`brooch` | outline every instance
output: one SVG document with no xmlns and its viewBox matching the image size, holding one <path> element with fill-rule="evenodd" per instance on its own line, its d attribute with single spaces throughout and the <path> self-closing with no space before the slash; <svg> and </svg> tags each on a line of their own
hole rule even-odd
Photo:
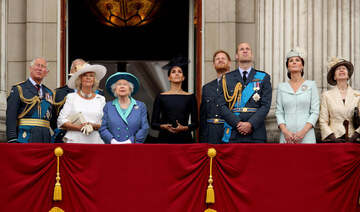
<svg viewBox="0 0 360 212">
<path fill-rule="evenodd" d="M 136 109 L 139 109 L 139 106 L 135 105 L 134 108 L 134 109 L 138 110 Z"/>
<path fill-rule="evenodd" d="M 258 102 L 260 99 L 261 98 L 259 94 L 257 93 L 256 92 L 253 96 L 253 100 L 256 102 Z"/>
<path fill-rule="evenodd" d="M 308 86 L 307 88 L 307 85 L 302 85 L 301 90 L 303 91 L 307 90 Z"/>
</svg>

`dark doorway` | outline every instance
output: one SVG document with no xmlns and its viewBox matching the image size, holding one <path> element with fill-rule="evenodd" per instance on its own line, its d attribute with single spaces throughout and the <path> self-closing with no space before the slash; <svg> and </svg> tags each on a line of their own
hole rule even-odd
<svg viewBox="0 0 360 212">
<path fill-rule="evenodd" d="M 147 25 L 125 29 L 110 27 L 102 24 L 90 9 L 89 1 L 84 0 L 78 0 L 74 1 L 68 1 L 68 55 L 69 62 L 77 58 L 82 58 L 89 61 L 132 61 L 137 60 L 146 61 L 167 60 L 180 55 L 187 57 L 188 55 L 189 1 L 180 0 L 167 0 L 163 10 L 157 19 Z"/>
</svg>

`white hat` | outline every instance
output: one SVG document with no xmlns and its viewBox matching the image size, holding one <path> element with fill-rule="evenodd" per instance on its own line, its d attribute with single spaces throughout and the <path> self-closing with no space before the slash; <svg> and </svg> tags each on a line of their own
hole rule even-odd
<svg viewBox="0 0 360 212">
<path fill-rule="evenodd" d="M 99 81 L 104 77 L 106 73 L 106 69 L 104 66 L 100 65 L 91 65 L 86 63 L 80 68 L 82 69 L 78 69 L 78 71 L 71 76 L 67 84 L 69 88 L 75 89 L 75 80 L 83 74 L 89 72 L 94 72 L 96 75 L 96 79 L 100 80 Z"/>
</svg>

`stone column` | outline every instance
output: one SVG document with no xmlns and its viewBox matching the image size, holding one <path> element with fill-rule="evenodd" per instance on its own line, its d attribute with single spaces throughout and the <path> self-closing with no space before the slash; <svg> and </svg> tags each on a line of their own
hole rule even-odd
<svg viewBox="0 0 360 212">
<path fill-rule="evenodd" d="M 5 142 L 6 140 L 6 135 L 5 133 L 6 129 L 5 125 L 6 113 L 6 85 L 7 87 L 6 78 L 6 46 L 6 19 L 7 15 L 6 10 L 7 6 L 6 1 L 2 0 L 0 6 L 1 15 L 0 18 L 0 142 Z"/>
<path fill-rule="evenodd" d="M 343 1 L 339 0 L 258 0 L 258 54 L 256 59 L 260 70 L 264 70 L 272 76 L 273 96 L 272 108 L 267 120 L 269 125 L 268 129 L 274 132 L 269 132 L 275 140 L 278 138 L 274 113 L 276 101 L 276 90 L 280 82 L 287 81 L 285 62 L 286 53 L 293 48 L 299 46 L 307 51 L 307 56 L 304 69 L 305 73 L 304 78 L 311 80 L 315 80 L 320 92 L 330 88 L 326 80 L 327 72 L 327 61 L 329 57 L 337 56 L 341 56 L 351 61 L 355 66 L 355 72 L 350 82 L 351 86 L 356 89 L 360 89 L 360 75 L 356 70 L 360 70 L 360 2 L 356 0 Z"/>
<path fill-rule="evenodd" d="M 235 63 L 236 35 L 236 0 L 207 0 L 203 2 L 204 14 L 203 34 L 204 32 L 204 58 L 205 62 L 203 66 L 203 75 L 202 83 L 205 84 L 215 79 L 216 77 L 216 72 L 213 67 L 213 61 L 212 61 L 214 52 L 220 49 L 227 51 L 231 57 L 232 61 L 232 71 L 235 67 Z"/>
</svg>

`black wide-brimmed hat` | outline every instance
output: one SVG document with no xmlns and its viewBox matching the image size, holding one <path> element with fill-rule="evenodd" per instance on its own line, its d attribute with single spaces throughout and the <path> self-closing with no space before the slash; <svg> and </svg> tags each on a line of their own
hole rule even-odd
<svg viewBox="0 0 360 212">
<path fill-rule="evenodd" d="M 179 58 L 174 58 L 169 61 L 170 62 L 161 68 L 164 70 L 170 70 L 174 67 L 177 66 L 181 68 L 182 68 L 186 65 L 190 63 L 190 60 L 184 57 L 177 57 Z"/>
<path fill-rule="evenodd" d="M 342 58 L 333 57 L 328 60 L 328 65 L 329 71 L 327 75 L 327 80 L 330 85 L 336 85 L 336 80 L 334 80 L 334 76 L 336 68 L 342 65 L 343 65 L 347 68 L 348 72 L 349 79 L 350 79 L 353 73 L 354 67 L 352 63 Z"/>
</svg>

